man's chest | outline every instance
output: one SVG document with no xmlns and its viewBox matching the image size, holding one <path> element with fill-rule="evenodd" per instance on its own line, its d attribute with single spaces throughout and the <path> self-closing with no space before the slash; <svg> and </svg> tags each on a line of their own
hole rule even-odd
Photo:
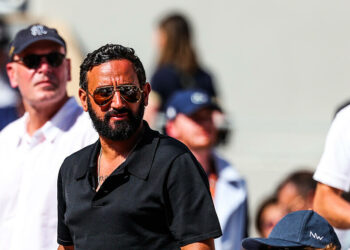
<svg viewBox="0 0 350 250">
<path fill-rule="evenodd" d="M 167 209 L 167 202 L 162 188 L 157 187 L 155 182 L 153 186 L 153 184 L 129 174 L 111 175 L 103 184 L 97 193 L 94 189 L 92 183 L 87 179 L 72 182 L 65 188 L 66 216 L 67 224 L 73 226 L 89 226 L 90 221 L 85 218 L 92 216 L 95 226 L 99 224 L 102 228 L 104 223 L 109 223 L 113 221 L 115 225 L 111 229 L 123 232 L 127 229 L 133 230 L 133 225 L 141 224 L 151 228 L 158 225 L 153 220 L 161 220 L 162 227 L 166 225 Z"/>
</svg>

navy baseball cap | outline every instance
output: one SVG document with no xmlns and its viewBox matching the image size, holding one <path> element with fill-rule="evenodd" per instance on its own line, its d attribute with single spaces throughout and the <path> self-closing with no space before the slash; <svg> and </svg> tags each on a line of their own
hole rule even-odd
<svg viewBox="0 0 350 250">
<path fill-rule="evenodd" d="M 19 31 L 13 40 L 10 44 L 9 57 L 12 61 L 14 55 L 21 52 L 33 43 L 44 40 L 47 40 L 55 42 L 60 45 L 66 50 L 66 44 L 64 40 L 58 33 L 56 29 L 50 28 L 44 25 L 38 24 L 33 24 L 26 28 Z"/>
<path fill-rule="evenodd" d="M 268 237 L 269 238 L 247 238 L 242 241 L 242 245 L 245 249 L 250 250 L 264 249 L 268 246 L 285 248 L 294 247 L 304 247 L 323 248 L 332 243 L 337 249 L 341 249 L 341 245 L 333 228 L 325 219 L 315 212 L 311 210 L 302 210 L 294 212 L 288 214 L 279 221 L 273 229 Z"/>
<path fill-rule="evenodd" d="M 216 103 L 211 96 L 210 96 L 205 92 L 201 90 L 182 90 L 174 93 L 170 98 L 166 104 L 165 114 L 167 119 L 170 120 L 174 119 L 178 115 L 176 114 L 182 113 L 186 115 L 191 115 L 203 108 L 209 108 L 217 110 L 220 110 L 219 106 Z"/>
</svg>

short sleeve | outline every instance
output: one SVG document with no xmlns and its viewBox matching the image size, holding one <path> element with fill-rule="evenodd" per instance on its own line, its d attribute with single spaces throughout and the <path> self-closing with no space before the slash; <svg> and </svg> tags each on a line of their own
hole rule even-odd
<svg viewBox="0 0 350 250">
<path fill-rule="evenodd" d="M 346 191 L 349 191 L 350 185 L 350 116 L 350 108 L 346 108 L 337 115 L 330 128 L 328 133 L 323 153 L 320 161 L 316 171 L 314 175 L 314 179 L 319 182 L 323 183 L 332 187 Z"/>
<path fill-rule="evenodd" d="M 186 153 L 177 157 L 174 161 L 171 167 L 167 182 L 167 189 L 172 217 L 170 223 L 170 229 L 180 246 L 182 246 L 196 242 L 202 241 L 211 238 L 216 238 L 222 235 L 220 226 L 214 207 L 212 199 L 210 194 L 208 181 L 204 170 L 190 153 Z"/>
<path fill-rule="evenodd" d="M 66 204 L 64 197 L 64 194 L 62 182 L 62 178 L 61 169 L 58 176 L 57 186 L 57 190 L 58 208 L 58 226 L 57 231 L 58 235 L 57 236 L 57 240 L 58 244 L 65 246 L 73 245 L 73 241 L 71 237 L 70 232 L 65 222 L 65 218 Z"/>
</svg>

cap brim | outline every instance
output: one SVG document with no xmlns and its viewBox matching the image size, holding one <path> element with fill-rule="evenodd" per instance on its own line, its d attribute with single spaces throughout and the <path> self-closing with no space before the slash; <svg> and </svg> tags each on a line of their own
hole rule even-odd
<svg viewBox="0 0 350 250">
<path fill-rule="evenodd" d="M 65 44 L 60 40 L 56 38 L 49 38 L 51 37 L 46 38 L 42 38 L 38 37 L 37 39 L 32 39 L 28 41 L 22 45 L 20 50 L 17 51 L 16 48 L 13 54 L 18 54 L 25 50 L 26 48 L 35 43 L 41 41 L 51 41 L 56 43 L 60 45 L 65 48 Z"/>
<path fill-rule="evenodd" d="M 183 112 L 180 113 L 184 113 L 184 114 L 189 116 L 192 115 L 198 111 L 204 109 L 208 109 L 221 111 L 220 107 L 215 104 L 205 104 L 207 105 L 197 106 L 189 110 L 187 110 Z"/>
<path fill-rule="evenodd" d="M 256 250 L 260 249 L 265 246 L 280 247 L 296 247 L 303 246 L 302 244 L 295 242 L 288 241 L 280 239 L 272 238 L 247 238 L 243 240 L 242 243 L 243 248 L 251 250 Z"/>
</svg>

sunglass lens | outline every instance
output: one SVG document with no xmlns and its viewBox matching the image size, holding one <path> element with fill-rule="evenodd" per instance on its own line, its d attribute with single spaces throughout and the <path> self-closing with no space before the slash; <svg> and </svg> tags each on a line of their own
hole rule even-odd
<svg viewBox="0 0 350 250">
<path fill-rule="evenodd" d="M 131 102 L 138 102 L 141 97 L 141 93 L 137 87 L 135 86 L 120 86 L 119 88 L 120 94 L 124 97 L 126 101 Z"/>
<path fill-rule="evenodd" d="M 64 57 L 64 55 L 56 52 L 52 53 L 49 53 L 46 57 L 47 60 L 49 64 L 53 67 L 57 67 L 61 65 L 63 61 Z"/>
<path fill-rule="evenodd" d="M 40 64 L 41 56 L 33 54 L 25 56 L 22 60 L 23 62 L 26 66 L 27 67 L 33 69 L 33 68 L 37 68 Z"/>
<path fill-rule="evenodd" d="M 62 54 L 57 52 L 53 52 L 46 55 L 39 55 L 33 54 L 27 55 L 22 58 L 22 60 L 26 67 L 30 68 L 31 69 L 35 69 L 39 67 L 41 62 L 41 58 L 44 57 L 46 58 L 48 64 L 52 67 L 57 67 L 61 65 L 65 56 L 65 55 Z"/>
<path fill-rule="evenodd" d="M 110 101 L 113 97 L 114 93 L 114 89 L 113 86 L 111 87 L 107 87 L 97 88 L 94 92 L 93 97 L 96 104 L 100 105 L 104 105 Z"/>
</svg>

